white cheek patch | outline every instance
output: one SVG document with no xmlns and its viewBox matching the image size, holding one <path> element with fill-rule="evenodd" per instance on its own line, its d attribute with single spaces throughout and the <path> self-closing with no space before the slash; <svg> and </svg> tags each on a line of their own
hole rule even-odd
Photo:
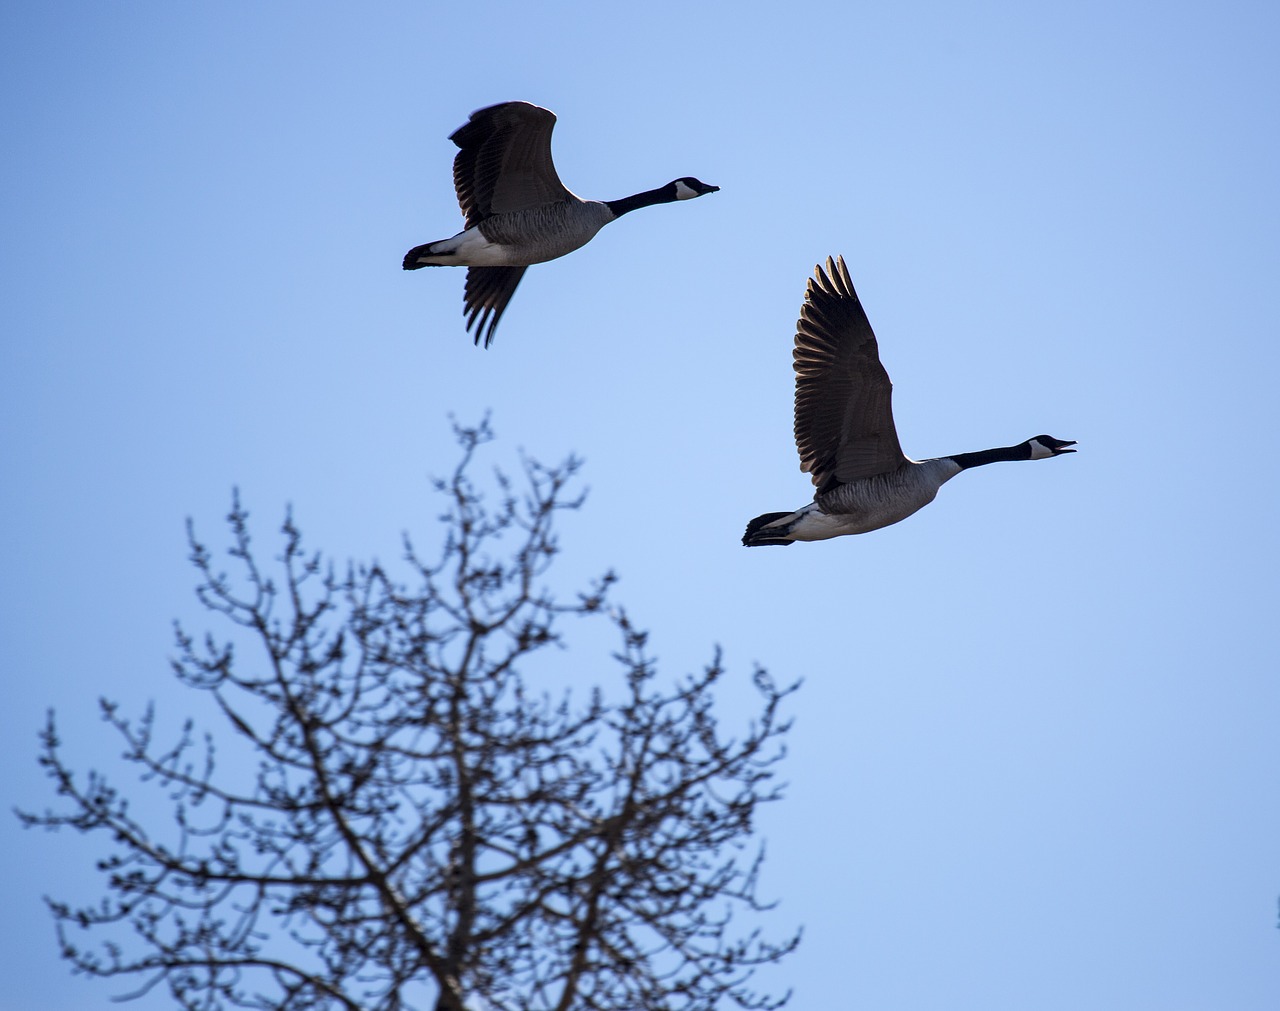
<svg viewBox="0 0 1280 1011">
<path fill-rule="evenodd" d="M 701 195 L 681 180 L 675 181 L 676 193 L 676 199 L 680 200 L 693 198 Z"/>
<path fill-rule="evenodd" d="M 1029 443 L 1031 451 L 1030 459 L 1032 460 L 1048 458 L 1054 456 L 1053 452 L 1036 439 L 1032 439 Z"/>
</svg>

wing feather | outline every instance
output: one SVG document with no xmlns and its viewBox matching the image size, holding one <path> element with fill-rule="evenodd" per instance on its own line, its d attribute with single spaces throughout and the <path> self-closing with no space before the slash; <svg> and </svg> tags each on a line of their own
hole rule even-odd
<svg viewBox="0 0 1280 1011">
<path fill-rule="evenodd" d="M 796 334 L 793 363 L 796 374 L 795 433 L 802 471 L 810 473 L 819 493 L 834 485 L 892 471 L 905 462 L 893 421 L 891 404 L 892 384 L 879 359 L 876 338 L 852 284 L 843 257 L 815 268 L 815 276 L 809 280 Z"/>
<path fill-rule="evenodd" d="M 486 349 L 492 341 L 494 330 L 526 269 L 526 266 L 507 266 L 485 267 L 473 266 L 468 268 L 464 292 L 464 313 L 467 318 L 466 329 L 469 333 L 478 318 L 479 324 L 476 329 L 475 342 L 479 343 L 482 333 Z"/>
<path fill-rule="evenodd" d="M 458 200 L 469 228 L 496 213 L 522 210 L 568 199 L 572 195 L 559 179 L 551 156 L 551 135 L 557 119 L 552 111 L 524 102 L 508 102 L 477 110 L 450 138 L 460 149 L 454 160 L 454 181 Z"/>
</svg>

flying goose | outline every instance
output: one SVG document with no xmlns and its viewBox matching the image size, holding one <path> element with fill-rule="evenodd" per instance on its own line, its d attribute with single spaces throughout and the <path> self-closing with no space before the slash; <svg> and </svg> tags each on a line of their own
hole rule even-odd
<svg viewBox="0 0 1280 1011">
<path fill-rule="evenodd" d="M 811 474 L 816 490 L 814 502 L 794 512 L 771 512 L 750 521 L 741 543 L 752 546 L 820 540 L 842 535 L 869 532 L 901 521 L 932 501 L 942 485 L 963 470 L 1000 461 L 1044 459 L 1074 451 L 1075 442 L 1039 435 L 1017 445 L 917 461 L 910 460 L 902 452 L 895 429 L 891 405 L 892 384 L 879 359 L 876 339 L 852 284 L 843 257 L 818 266 L 808 283 L 795 338 L 793 357 L 796 379 L 794 431 L 803 471 Z"/>
<path fill-rule="evenodd" d="M 469 266 L 463 301 L 468 333 L 479 319 L 474 342 L 478 343 L 483 332 L 486 347 L 527 266 L 560 257 L 586 244 L 606 224 L 637 208 L 698 197 L 719 190 L 692 177 L 679 178 L 661 187 L 613 201 L 583 200 L 568 190 L 559 179 L 551 156 L 551 135 L 557 118 L 550 110 L 516 100 L 480 109 L 449 137 L 460 148 L 453 165 L 455 190 L 465 218 L 465 229 L 450 238 L 413 247 L 403 259 L 404 270 L 437 265 Z"/>
</svg>

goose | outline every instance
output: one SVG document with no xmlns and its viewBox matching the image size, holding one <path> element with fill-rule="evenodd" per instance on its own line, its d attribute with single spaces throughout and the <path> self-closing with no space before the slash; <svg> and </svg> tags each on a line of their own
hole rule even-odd
<svg viewBox="0 0 1280 1011">
<path fill-rule="evenodd" d="M 640 207 L 695 198 L 720 189 L 685 176 L 658 188 L 611 201 L 581 200 L 560 181 L 551 156 L 551 136 L 557 118 L 550 110 L 519 100 L 479 109 L 449 137 L 459 148 L 452 171 L 457 197 L 465 218 L 465 229 L 450 238 L 415 246 L 404 256 L 404 270 L 443 265 L 468 266 L 464 303 L 468 333 L 478 320 L 474 341 L 478 346 L 482 332 L 487 349 L 498 323 L 528 265 L 556 259 L 585 245 L 606 224 Z"/>
<path fill-rule="evenodd" d="M 1001 461 L 1045 459 L 1073 452 L 1076 443 L 1041 434 L 1016 445 L 916 461 L 903 455 L 894 424 L 891 405 L 892 384 L 879 359 L 876 338 L 853 286 L 843 257 L 818 265 L 808 285 L 797 328 L 793 358 L 796 380 L 794 430 L 802 471 L 810 474 L 816 490 L 813 502 L 796 511 L 766 513 L 751 520 L 741 541 L 745 546 L 782 545 L 868 532 L 900 522 L 932 501 L 943 484 L 964 470 Z"/>
</svg>

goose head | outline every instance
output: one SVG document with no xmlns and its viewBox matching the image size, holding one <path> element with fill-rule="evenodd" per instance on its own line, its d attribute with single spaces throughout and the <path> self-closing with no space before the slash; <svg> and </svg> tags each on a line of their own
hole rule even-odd
<svg viewBox="0 0 1280 1011">
<path fill-rule="evenodd" d="M 690 199 L 718 191 L 720 187 L 706 184 L 693 177 L 683 177 L 668 184 L 675 188 L 675 199 L 679 200 Z"/>
<path fill-rule="evenodd" d="M 1075 453 L 1076 449 L 1068 448 L 1077 445 L 1075 441 L 1057 439 L 1047 435 L 1039 435 L 1022 444 L 1028 447 L 1030 460 L 1043 459 L 1067 453 Z"/>
</svg>

